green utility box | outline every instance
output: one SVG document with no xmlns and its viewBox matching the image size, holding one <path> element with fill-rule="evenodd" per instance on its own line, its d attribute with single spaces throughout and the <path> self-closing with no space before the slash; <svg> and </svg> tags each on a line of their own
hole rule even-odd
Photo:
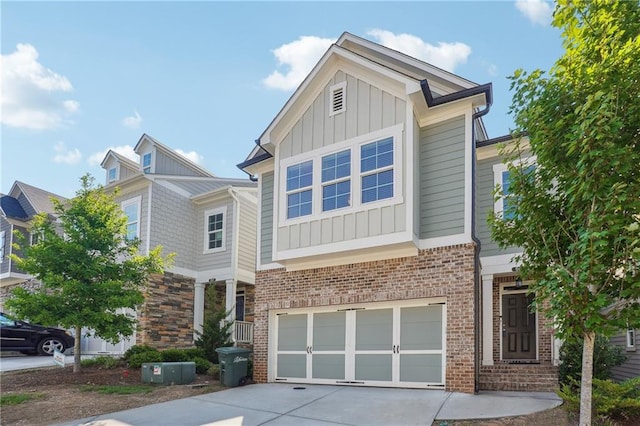
<svg viewBox="0 0 640 426">
<path fill-rule="evenodd" d="M 248 368 L 248 362 L 251 351 L 246 349 L 235 347 L 221 347 L 214 350 L 219 354 L 220 379 L 223 386 L 231 387 L 242 386 L 246 384 L 248 380 L 247 374 Z"/>
<path fill-rule="evenodd" d="M 146 363 L 142 364 L 142 383 L 148 383 L 173 384 L 186 384 L 193 383 L 196 377 L 195 362 L 160 362 L 156 363 Z"/>
</svg>

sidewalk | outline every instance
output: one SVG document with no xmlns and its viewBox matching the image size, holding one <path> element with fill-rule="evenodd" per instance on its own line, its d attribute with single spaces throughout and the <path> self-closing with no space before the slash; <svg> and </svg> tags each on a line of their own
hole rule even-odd
<svg viewBox="0 0 640 426">
<path fill-rule="evenodd" d="M 315 426 L 335 424 L 348 425 L 430 425 L 436 420 L 480 419 L 524 415 L 557 407 L 563 401 L 553 393 L 539 392 L 483 392 L 473 395 L 434 390 L 352 387 L 321 385 L 257 384 L 139 408 L 63 423 L 67 425 L 114 426 L 130 425 L 239 426 L 261 425 L 278 426 L 296 425 Z"/>
</svg>

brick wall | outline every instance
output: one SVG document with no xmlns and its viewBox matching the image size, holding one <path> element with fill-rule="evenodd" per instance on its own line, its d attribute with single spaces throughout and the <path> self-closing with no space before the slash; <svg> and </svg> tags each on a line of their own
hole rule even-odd
<svg viewBox="0 0 640 426">
<path fill-rule="evenodd" d="M 420 251 L 417 256 L 347 265 L 288 272 L 283 269 L 260 271 L 256 274 L 254 336 L 254 381 L 267 382 L 268 320 L 269 310 L 402 300 L 436 297 L 447 297 L 447 325 L 446 390 L 472 393 L 474 389 L 474 321 L 473 308 L 474 282 L 473 243 Z"/>
<path fill-rule="evenodd" d="M 193 347 L 193 312 L 195 280 L 193 278 L 171 273 L 166 273 L 162 275 L 154 275 L 150 277 L 144 303 L 140 311 L 136 344 L 150 345 L 159 349 Z"/>
</svg>

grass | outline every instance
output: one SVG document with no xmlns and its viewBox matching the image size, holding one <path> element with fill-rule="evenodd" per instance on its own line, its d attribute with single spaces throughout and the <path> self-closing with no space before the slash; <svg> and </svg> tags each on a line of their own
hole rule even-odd
<svg viewBox="0 0 640 426">
<path fill-rule="evenodd" d="M 45 396 L 45 394 L 41 393 L 30 393 L 28 394 L 6 394 L 0 396 L 0 406 L 8 406 L 17 405 L 33 399 L 38 398 Z"/>
<path fill-rule="evenodd" d="M 79 388 L 83 392 L 97 392 L 103 394 L 128 395 L 143 393 L 151 393 L 153 390 L 153 386 L 149 385 L 84 385 Z"/>
</svg>

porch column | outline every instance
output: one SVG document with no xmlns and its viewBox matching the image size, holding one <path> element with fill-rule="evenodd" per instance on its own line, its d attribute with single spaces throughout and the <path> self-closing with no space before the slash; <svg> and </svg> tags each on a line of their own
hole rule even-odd
<svg viewBox="0 0 640 426">
<path fill-rule="evenodd" d="M 225 280 L 226 285 L 225 310 L 229 311 L 228 320 L 231 321 L 235 320 L 235 310 L 237 287 L 237 280 L 233 279 Z"/>
<path fill-rule="evenodd" d="M 205 286 L 205 283 L 195 283 L 194 300 L 194 329 L 197 333 L 194 334 L 194 340 L 198 338 L 200 333 L 203 331 L 204 313 Z"/>
<path fill-rule="evenodd" d="M 486 365 L 489 366 L 494 365 L 493 356 L 493 274 L 482 275 L 482 345 L 483 349 L 482 356 L 482 365 Z"/>
</svg>

